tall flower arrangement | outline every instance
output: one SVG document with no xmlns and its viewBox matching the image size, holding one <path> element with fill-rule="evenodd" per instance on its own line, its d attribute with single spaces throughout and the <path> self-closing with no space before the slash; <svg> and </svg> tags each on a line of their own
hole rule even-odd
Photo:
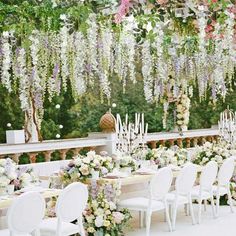
<svg viewBox="0 0 236 236">
<path fill-rule="evenodd" d="M 182 131 L 186 130 L 189 122 L 189 118 L 190 114 L 189 110 L 190 106 L 190 100 L 186 94 L 182 94 L 178 97 L 177 101 L 176 112 L 177 110 L 176 119 L 176 123 L 179 129 Z"/>
</svg>

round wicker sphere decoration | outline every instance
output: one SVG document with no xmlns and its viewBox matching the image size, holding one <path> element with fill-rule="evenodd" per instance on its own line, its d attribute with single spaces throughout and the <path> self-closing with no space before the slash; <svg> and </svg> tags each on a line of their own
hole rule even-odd
<svg viewBox="0 0 236 236">
<path fill-rule="evenodd" d="M 106 114 L 105 114 L 101 117 L 99 125 L 102 130 L 102 132 L 107 133 L 115 132 L 115 128 L 116 120 L 114 116 L 113 116 L 111 112 L 106 112 Z"/>
</svg>

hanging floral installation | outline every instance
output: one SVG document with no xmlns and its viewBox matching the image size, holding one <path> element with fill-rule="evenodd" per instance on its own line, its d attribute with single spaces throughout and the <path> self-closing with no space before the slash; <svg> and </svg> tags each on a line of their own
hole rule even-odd
<svg viewBox="0 0 236 236">
<path fill-rule="evenodd" d="M 198 89 L 199 99 L 204 99 L 210 89 L 214 103 L 219 96 L 225 97 L 232 84 L 235 73 L 236 57 L 236 47 L 235 26 L 236 8 L 235 3 L 228 0 L 220 1 L 199 1 L 195 0 L 179 1 L 146 1 L 142 0 L 102 1 L 72 1 L 48 0 L 33 8 L 36 12 L 42 9 L 53 9 L 54 15 L 46 17 L 43 14 L 41 25 L 32 27 L 27 31 L 23 27 L 11 27 L 11 24 L 7 24 L 7 14 L 2 28 L 2 33 L 0 37 L 0 62 L 1 82 L 9 92 L 18 91 L 22 109 L 26 114 L 26 120 L 31 120 L 37 128 L 38 135 L 40 135 L 40 126 L 43 115 L 43 103 L 46 96 L 50 100 L 70 84 L 75 98 L 83 94 L 88 87 L 93 87 L 94 83 L 100 83 L 101 98 L 109 101 L 112 95 L 110 84 L 112 78 L 118 77 L 125 91 L 127 80 L 136 83 L 136 73 L 142 71 L 145 98 L 149 102 L 162 102 L 167 112 L 169 102 L 179 97 L 181 91 L 187 96 L 191 96 L 193 86 Z M 19 10 L 15 5 L 14 11 Z M 64 6 L 64 14 L 61 14 Z"/>
</svg>

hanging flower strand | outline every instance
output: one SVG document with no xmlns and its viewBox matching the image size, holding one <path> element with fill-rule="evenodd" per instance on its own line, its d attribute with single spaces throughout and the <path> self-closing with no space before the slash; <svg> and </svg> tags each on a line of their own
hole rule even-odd
<svg viewBox="0 0 236 236">
<path fill-rule="evenodd" d="M 2 62 L 1 80 L 3 85 L 7 88 L 8 92 L 12 92 L 11 83 L 10 77 L 11 77 L 10 71 L 11 67 L 12 55 L 12 48 L 10 42 L 9 44 L 10 36 L 10 32 L 6 31 L 2 33 L 2 53 L 3 57 Z"/>
</svg>

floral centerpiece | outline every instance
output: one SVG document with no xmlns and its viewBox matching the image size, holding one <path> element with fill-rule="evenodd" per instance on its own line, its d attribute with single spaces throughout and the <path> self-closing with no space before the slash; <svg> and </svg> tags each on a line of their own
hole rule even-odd
<svg viewBox="0 0 236 236">
<path fill-rule="evenodd" d="M 176 117 L 176 123 L 180 131 L 186 131 L 189 121 L 190 111 L 189 113 L 190 104 L 190 100 L 186 94 L 182 94 L 178 97 L 177 101 L 177 105 L 176 112 L 177 112 Z"/>
<path fill-rule="evenodd" d="M 121 169 L 131 168 L 131 171 L 135 171 L 137 168 L 137 164 L 135 160 L 132 156 L 126 155 L 119 158 L 119 165 Z"/>
<path fill-rule="evenodd" d="M 169 148 L 161 146 L 160 148 L 154 149 L 149 150 L 149 151 L 146 156 L 146 160 L 150 160 L 155 162 L 159 167 L 163 167 L 172 164 L 172 165 L 181 166 L 187 161 L 187 150 L 182 148 L 175 147 L 173 148 Z"/>
<path fill-rule="evenodd" d="M 86 156 L 80 156 L 80 155 L 72 160 L 65 169 L 62 169 L 59 174 L 60 174 L 61 179 L 64 184 L 68 184 L 75 181 L 85 181 L 89 178 L 92 178 L 92 176 L 94 172 L 98 172 L 100 177 L 106 175 L 107 173 L 112 171 L 114 167 L 111 157 L 107 156 L 107 153 L 102 153 L 102 155 L 98 155 L 93 151 L 89 151 Z"/>
<path fill-rule="evenodd" d="M 12 184 L 17 178 L 16 170 L 17 168 L 16 164 L 9 158 L 5 159 L 0 159 L 0 189 L 3 189 L 0 192 L 5 192 L 8 185 Z"/>
<path fill-rule="evenodd" d="M 13 186 L 12 192 L 14 190 L 19 190 L 25 187 L 31 186 L 36 184 L 40 182 L 38 177 L 34 172 L 32 168 L 23 167 L 17 166 L 15 162 L 9 158 L 5 158 L 7 159 L 0 159 L 0 188 L 5 192 L 8 187 L 9 186 Z"/>
<path fill-rule="evenodd" d="M 16 171 L 17 177 L 14 181 L 15 189 L 19 190 L 20 189 L 31 186 L 36 185 L 40 183 L 39 177 L 37 176 L 32 168 L 24 167 L 18 167 Z"/>
<path fill-rule="evenodd" d="M 234 154 L 234 150 L 230 150 L 230 148 L 228 144 L 224 143 L 213 143 L 207 142 L 202 146 L 197 148 L 196 155 L 192 160 L 194 164 L 203 165 L 207 164 L 210 161 L 215 161 L 220 165 L 222 164 L 224 160 Z"/>
</svg>

